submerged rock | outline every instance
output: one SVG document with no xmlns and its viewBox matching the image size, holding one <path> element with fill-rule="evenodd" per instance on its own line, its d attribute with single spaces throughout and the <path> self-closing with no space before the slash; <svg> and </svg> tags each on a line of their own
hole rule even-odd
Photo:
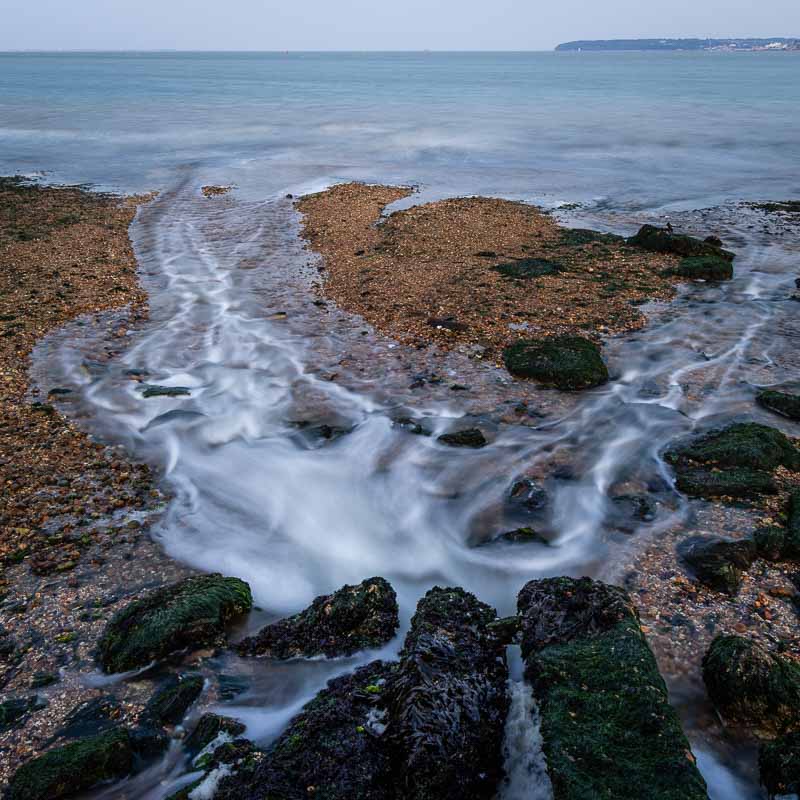
<svg viewBox="0 0 800 800">
<path fill-rule="evenodd" d="M 527 544 L 534 543 L 542 544 L 548 546 L 550 545 L 550 541 L 545 536 L 534 529 L 529 527 L 524 527 L 503 533 L 491 540 L 491 543 Z"/>
<path fill-rule="evenodd" d="M 535 512 L 544 509 L 547 505 L 549 501 L 547 491 L 534 481 L 528 478 L 523 478 L 514 483 L 509 493 L 507 504 L 510 511 L 522 510 L 526 512 Z"/>
<path fill-rule="evenodd" d="M 584 800 L 588 798 L 647 798 L 651 800 L 707 800 L 706 789 L 676 715 L 668 701 L 666 687 L 639 624 L 638 615 L 625 590 L 587 579 L 556 578 L 529 582 L 519 594 L 518 605 L 522 627 L 522 650 L 526 675 L 540 704 L 542 740 L 555 800 Z"/>
<path fill-rule="evenodd" d="M 384 713 L 381 709 L 383 692 L 395 666 L 376 660 L 351 674 L 333 679 L 291 722 L 265 755 L 221 782 L 214 800 L 262 800 L 267 797 L 279 800 L 305 800 L 310 796 L 334 800 L 389 800 L 395 796 L 389 774 L 388 755 L 380 742 Z"/>
<path fill-rule="evenodd" d="M 703 659 L 703 677 L 709 696 L 721 715 L 729 721 L 765 730 L 785 731 L 797 728 L 800 723 L 800 663 L 770 652 L 749 639 L 731 635 L 715 637 Z"/>
<path fill-rule="evenodd" d="M 521 340 L 504 349 L 503 357 L 506 367 L 514 376 L 532 379 L 544 386 L 567 390 L 580 390 L 594 387 L 606 383 L 609 377 L 607 368 L 601 356 L 599 347 L 589 340 L 575 336 L 559 336 L 540 340 Z"/>
<path fill-rule="evenodd" d="M 756 557 L 756 547 L 752 540 L 728 540 L 717 537 L 695 537 L 683 543 L 679 550 L 684 560 L 692 570 L 700 582 L 713 589 L 733 595 L 737 593 L 740 587 L 743 574 L 752 564 Z"/>
<path fill-rule="evenodd" d="M 759 765 L 761 782 L 767 790 L 770 798 L 778 796 L 788 796 L 800 794 L 800 733 L 793 733 L 778 738 L 773 741 L 762 744 L 759 754 Z"/>
<path fill-rule="evenodd" d="M 454 447 L 483 448 L 487 442 L 481 430 L 474 428 L 443 434 L 436 439 L 443 444 Z"/>
<path fill-rule="evenodd" d="M 686 257 L 703 257 L 707 256 L 720 258 L 730 262 L 734 260 L 734 254 L 707 240 L 703 240 L 684 234 L 677 234 L 666 228 L 662 228 L 651 225 L 644 225 L 635 236 L 629 238 L 627 243 L 649 251 L 674 254 Z"/>
<path fill-rule="evenodd" d="M 778 491 L 771 474 L 779 465 L 794 470 L 800 469 L 800 452 L 783 433 L 773 428 L 755 423 L 735 423 L 721 430 L 713 431 L 678 449 L 667 452 L 664 458 L 676 469 L 678 489 L 693 496 L 714 497 L 728 495 L 734 497 L 748 497 Z"/>
<path fill-rule="evenodd" d="M 49 751 L 23 764 L 12 777 L 5 795 L 6 800 L 57 800 L 85 791 L 102 782 L 121 779 L 134 771 L 142 754 L 134 737 L 125 728 L 116 728 L 92 737 L 75 741 Z"/>
<path fill-rule="evenodd" d="M 345 656 L 363 650 L 380 647 L 392 639 L 399 624 L 396 594 L 390 584 L 382 578 L 374 577 L 355 585 L 347 585 L 330 595 L 317 597 L 309 608 L 291 617 L 266 626 L 255 636 L 244 639 L 236 648 L 241 655 L 262 655 L 279 659 L 324 655 L 328 657 Z"/>
<path fill-rule="evenodd" d="M 800 396 L 783 392 L 766 389 L 759 392 L 756 398 L 756 402 L 763 407 L 775 413 L 795 421 L 800 421 Z"/>
<path fill-rule="evenodd" d="M 167 680 L 164 685 L 160 687 L 147 704 L 145 711 L 145 717 L 162 726 L 166 724 L 175 725 L 181 722 L 187 711 L 203 690 L 204 680 L 201 675 L 171 675 Z"/>
<path fill-rule="evenodd" d="M 733 279 L 733 267 L 730 260 L 714 255 L 685 257 L 677 267 L 673 268 L 670 272 L 681 277 L 696 280 L 718 281 L 729 280 Z"/>
<path fill-rule="evenodd" d="M 398 796 L 408 800 L 473 800 L 493 798 L 502 773 L 502 739 L 508 704 L 506 685 L 508 674 L 503 646 L 489 626 L 496 618 L 495 611 L 462 589 L 436 587 L 428 592 L 419 603 L 402 651 L 399 668 L 387 689 L 389 721 L 386 734 L 398 782 Z"/>
<path fill-rule="evenodd" d="M 191 396 L 191 390 L 187 387 L 171 387 L 155 385 L 148 385 L 146 384 L 142 386 L 142 397 L 146 398 L 161 397 L 170 397 Z"/>
<path fill-rule="evenodd" d="M 252 603 L 250 587 L 239 579 L 212 574 L 191 577 L 169 586 L 160 588 L 133 602 L 115 615 L 109 623 L 98 644 L 98 659 L 105 672 L 120 672 L 145 666 L 172 653 L 186 648 L 208 645 L 222 637 L 228 622 L 236 616 L 250 610 Z"/>
</svg>

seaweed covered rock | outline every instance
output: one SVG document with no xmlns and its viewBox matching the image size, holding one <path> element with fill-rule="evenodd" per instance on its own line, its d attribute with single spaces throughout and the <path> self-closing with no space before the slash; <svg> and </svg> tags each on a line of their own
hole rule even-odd
<svg viewBox="0 0 800 800">
<path fill-rule="evenodd" d="M 23 764 L 12 777 L 5 795 L 6 800 L 55 800 L 73 795 L 86 790 L 104 781 L 120 779 L 133 771 L 136 763 L 137 753 L 128 731 L 120 727 L 92 737 L 72 742 L 49 751 Z"/>
<path fill-rule="evenodd" d="M 599 347 L 589 340 L 575 336 L 559 336 L 538 340 L 520 340 L 505 349 L 503 355 L 505 366 L 515 376 L 532 379 L 544 386 L 566 390 L 582 390 L 598 386 L 607 382 L 609 377 L 607 368 L 602 358 Z"/>
<path fill-rule="evenodd" d="M 146 718 L 160 725 L 168 724 L 175 725 L 181 722 L 187 711 L 201 693 L 204 685 L 202 676 L 196 675 L 171 675 L 164 684 L 156 692 L 149 701 L 145 710 Z"/>
<path fill-rule="evenodd" d="M 684 258 L 679 265 L 672 269 L 671 273 L 681 277 L 696 280 L 716 281 L 731 280 L 733 276 L 733 267 L 730 260 L 714 255 L 706 255 Z"/>
<path fill-rule="evenodd" d="M 683 559 L 692 570 L 699 581 L 710 588 L 733 595 L 737 593 L 741 584 L 743 574 L 752 564 L 756 556 L 756 546 L 753 541 L 745 539 L 739 540 L 728 540 L 717 537 L 693 537 L 682 544 L 679 550 Z"/>
<path fill-rule="evenodd" d="M 785 537 L 785 541 L 782 556 L 789 560 L 800 560 L 800 490 L 795 490 L 790 494 L 787 511 L 787 523 Z"/>
<path fill-rule="evenodd" d="M 627 243 L 648 251 L 674 254 L 686 257 L 717 257 L 730 262 L 734 260 L 734 254 L 722 248 L 714 242 L 700 239 L 684 234 L 676 234 L 669 229 L 650 225 L 644 225 L 635 236 L 629 238 Z"/>
<path fill-rule="evenodd" d="M 771 798 L 778 796 L 788 796 L 800 794 L 800 733 L 792 733 L 762 744 L 759 754 L 759 765 L 761 781 Z"/>
<path fill-rule="evenodd" d="M 489 626 L 496 618 L 496 611 L 462 589 L 434 587 L 420 600 L 402 651 L 399 668 L 388 689 L 389 721 L 386 734 L 398 783 L 398 795 L 406 800 L 476 800 L 493 798 L 502 773 L 502 739 L 508 708 L 506 685 L 508 674 L 503 646 Z"/>
<path fill-rule="evenodd" d="M 523 258 L 508 262 L 500 263 L 492 268 L 498 272 L 504 277 L 522 280 L 558 274 L 563 271 L 564 267 L 560 262 L 539 258 Z"/>
<path fill-rule="evenodd" d="M 222 734 L 227 735 L 231 740 L 245 732 L 245 725 L 237 720 L 212 713 L 206 713 L 201 716 L 192 732 L 186 739 L 184 743 L 186 750 L 194 757 Z"/>
<path fill-rule="evenodd" d="M 710 432 L 680 448 L 666 453 L 665 458 L 676 470 L 678 489 L 693 496 L 714 497 L 724 496 L 749 497 L 776 492 L 777 488 L 771 473 L 780 466 L 795 470 L 800 469 L 800 453 L 787 437 L 776 429 L 756 423 L 735 423 L 723 429 Z"/>
<path fill-rule="evenodd" d="M 357 669 L 354 673 L 333 679 L 291 722 L 263 759 L 223 780 L 215 796 L 217 800 L 261 800 L 266 797 L 276 800 L 307 800 L 311 786 L 314 796 L 332 800 L 389 800 L 394 797 L 387 754 L 380 740 L 384 725 L 383 694 L 396 666 L 377 661 Z"/>
<path fill-rule="evenodd" d="M 241 655 L 263 655 L 279 659 L 301 656 L 308 657 L 323 655 L 330 657 L 349 655 L 362 650 L 380 647 L 392 639 L 399 624 L 396 594 L 390 584 L 382 578 L 374 577 L 355 585 L 347 585 L 330 595 L 317 597 L 309 608 L 291 617 L 266 626 L 255 636 L 244 639 L 237 647 Z"/>
<path fill-rule="evenodd" d="M 766 389 L 759 392 L 756 397 L 757 403 L 768 410 L 792 420 L 800 421 L 800 396 L 770 389 Z"/>
<path fill-rule="evenodd" d="M 753 535 L 753 541 L 758 556 L 766 560 L 773 561 L 779 561 L 783 557 L 786 541 L 786 532 L 783 528 L 776 526 L 766 526 L 757 529 Z"/>
<path fill-rule="evenodd" d="M 211 574 L 187 578 L 170 586 L 160 588 L 133 602 L 115 615 L 109 623 L 98 644 L 98 659 L 105 672 L 121 672 L 145 666 L 174 652 L 187 648 L 211 644 L 223 635 L 227 624 L 234 617 L 250 610 L 252 599 L 249 585 L 238 579 Z"/>
<path fill-rule="evenodd" d="M 443 444 L 453 447 L 464 447 L 476 449 L 484 447 L 487 443 L 485 437 L 480 429 L 474 428 L 451 432 L 441 435 L 436 439 Z"/>
<path fill-rule="evenodd" d="M 676 715 L 668 701 L 666 687 L 640 627 L 637 613 L 625 590 L 587 579 L 556 578 L 529 582 L 518 595 L 518 606 L 522 627 L 522 649 L 526 675 L 540 704 L 542 740 L 555 800 L 584 800 L 588 798 L 647 798 L 651 800 L 707 800 L 706 789 Z"/>
<path fill-rule="evenodd" d="M 787 731 L 797 728 L 800 723 L 800 663 L 785 657 L 771 653 L 751 640 L 734 635 L 722 635 L 714 639 L 703 659 L 703 677 L 709 696 L 721 715 L 729 721 L 765 730 Z"/>
</svg>

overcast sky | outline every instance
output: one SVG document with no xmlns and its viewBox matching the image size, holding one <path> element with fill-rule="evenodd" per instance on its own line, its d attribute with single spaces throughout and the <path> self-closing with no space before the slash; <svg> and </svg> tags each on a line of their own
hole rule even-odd
<svg viewBox="0 0 800 800">
<path fill-rule="evenodd" d="M 589 38 L 745 36 L 800 36 L 800 0 L 537 0 L 330 0 L 87 0 L 1 0 L 0 49 L 182 49 L 309 50 L 499 49 L 526 50 L 549 49 L 562 41 Z"/>
</svg>

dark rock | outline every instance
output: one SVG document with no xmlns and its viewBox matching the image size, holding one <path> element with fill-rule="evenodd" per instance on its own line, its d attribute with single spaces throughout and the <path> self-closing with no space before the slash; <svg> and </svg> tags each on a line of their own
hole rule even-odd
<svg viewBox="0 0 800 800">
<path fill-rule="evenodd" d="M 164 684 L 156 692 L 147 704 L 144 716 L 159 725 L 171 724 L 176 725 L 181 722 L 187 711 L 203 690 L 204 681 L 201 675 L 171 675 Z"/>
<path fill-rule="evenodd" d="M 236 578 L 225 578 L 217 573 L 187 578 L 173 585 L 160 588 L 133 602 L 115 615 L 109 623 L 98 644 L 98 658 L 105 672 L 120 672 L 145 666 L 153 661 L 185 648 L 204 646 L 219 640 L 223 636 L 227 623 L 234 617 L 248 611 L 252 605 L 250 589 L 246 583 Z"/>
<path fill-rule="evenodd" d="M 762 744 L 759 754 L 759 765 L 761 782 L 767 790 L 771 799 L 777 796 L 788 796 L 800 794 L 800 733 L 792 733 Z"/>
<path fill-rule="evenodd" d="M 416 420 L 410 417 L 400 417 L 392 421 L 393 425 L 415 435 L 430 436 L 432 433 Z"/>
<path fill-rule="evenodd" d="M 670 272 L 681 277 L 696 280 L 716 281 L 731 280 L 733 276 L 733 267 L 731 261 L 718 256 L 696 256 L 683 259 L 677 267 L 673 268 Z"/>
<path fill-rule="evenodd" d="M 135 770 L 138 755 L 128 731 L 122 728 L 117 728 L 89 738 L 75 741 L 49 751 L 23 764 L 12 777 L 5 795 L 6 800 L 57 800 L 85 791 L 102 782 L 121 779 Z"/>
<path fill-rule="evenodd" d="M 24 721 L 32 712 L 45 708 L 47 704 L 36 696 L 32 695 L 27 697 L 11 698 L 0 703 L 0 732 L 7 730 Z"/>
<path fill-rule="evenodd" d="M 717 636 L 711 644 L 703 660 L 703 678 L 710 698 L 721 715 L 728 721 L 767 730 L 785 731 L 797 728 L 800 723 L 800 664 L 793 660 L 771 653 L 751 640 L 736 636 Z"/>
<path fill-rule="evenodd" d="M 503 353 L 504 362 L 509 372 L 516 376 L 533 379 L 544 386 L 567 390 L 580 390 L 594 387 L 606 383 L 609 377 L 607 368 L 601 356 L 599 347 L 587 339 L 573 336 L 558 336 L 540 340 L 521 340 L 506 348 Z"/>
<path fill-rule="evenodd" d="M 686 257 L 692 257 L 711 256 L 733 261 L 735 255 L 714 244 L 686 235 L 673 233 L 666 228 L 661 228 L 650 225 L 644 225 L 635 236 L 628 239 L 628 243 L 649 251 L 674 254 Z"/>
<path fill-rule="evenodd" d="M 43 688 L 58 682 L 59 678 L 57 674 L 45 672 L 35 672 L 31 679 L 31 688 Z"/>
<path fill-rule="evenodd" d="M 458 321 L 455 317 L 449 316 L 451 317 L 438 318 L 432 317 L 427 320 L 427 324 L 435 328 L 449 330 L 453 332 L 464 332 L 468 330 L 468 325 Z"/>
<path fill-rule="evenodd" d="M 692 570 L 699 581 L 710 588 L 733 595 L 737 593 L 740 587 L 744 571 L 751 566 L 756 556 L 756 546 L 752 541 L 745 539 L 733 541 L 714 537 L 693 537 L 680 545 L 679 551 L 684 560 Z"/>
<path fill-rule="evenodd" d="M 236 648 L 241 655 L 262 655 L 279 659 L 323 655 L 330 657 L 349 655 L 359 651 L 379 647 L 391 640 L 399 624 L 396 594 L 388 582 L 376 576 L 357 585 L 347 585 L 332 594 L 316 598 L 310 607 L 298 614 L 265 627 L 255 636 L 244 639 Z"/>
<path fill-rule="evenodd" d="M 229 700 L 247 691 L 250 685 L 248 680 L 245 677 L 236 675 L 221 674 L 217 676 L 219 689 L 218 693 L 221 700 Z"/>
<path fill-rule="evenodd" d="M 550 541 L 544 535 L 529 527 L 525 527 L 503 533 L 491 541 L 496 542 L 515 544 L 538 543 L 549 547 Z"/>
<path fill-rule="evenodd" d="M 473 800 L 493 798 L 502 774 L 502 740 L 508 705 L 506 686 L 508 675 L 502 643 L 493 634 L 489 627 L 496 617 L 495 611 L 464 590 L 436 588 L 428 592 L 419 603 L 404 644 L 398 671 L 387 690 L 389 721 L 385 736 L 396 768 L 398 795 L 406 800 Z"/>
<path fill-rule="evenodd" d="M 184 741 L 185 748 L 193 758 L 221 734 L 227 734 L 232 738 L 240 736 L 245 730 L 245 725 L 234 719 L 210 713 L 202 715 L 192 732 Z"/>
<path fill-rule="evenodd" d="M 767 527 L 762 527 L 756 530 L 753 535 L 753 540 L 757 553 L 759 557 L 771 561 L 777 561 L 781 560 L 785 546 L 786 536 L 786 530 L 777 526 L 771 526 Z"/>
<path fill-rule="evenodd" d="M 546 490 L 534 481 L 528 478 L 524 478 L 515 482 L 510 491 L 508 499 L 508 504 L 512 510 L 519 509 L 531 512 L 539 511 L 543 509 L 547 506 L 549 499 Z"/>
<path fill-rule="evenodd" d="M 167 397 L 190 396 L 192 391 L 186 387 L 169 387 L 154 385 L 142 385 L 142 395 L 144 398 L 161 397 Z"/>
<path fill-rule="evenodd" d="M 83 702 L 74 707 L 67 716 L 62 727 L 56 732 L 56 737 L 61 738 L 77 739 L 96 735 L 117 727 L 122 715 L 122 707 L 113 695 L 104 695 Z"/>
<path fill-rule="evenodd" d="M 485 446 L 487 442 L 482 432 L 476 428 L 463 430 L 444 434 L 438 437 L 437 441 L 452 447 L 464 447 L 476 449 Z"/>
<path fill-rule="evenodd" d="M 704 240 L 705 243 L 710 244 L 717 247 L 723 247 L 723 242 L 719 237 L 715 235 L 708 235 Z"/>
<path fill-rule="evenodd" d="M 515 642 L 519 636 L 521 631 L 521 621 L 519 615 L 509 616 L 510 617 L 499 618 L 487 624 L 488 631 L 503 645 L 508 646 Z"/>
<path fill-rule="evenodd" d="M 666 688 L 639 624 L 638 615 L 626 591 L 587 579 L 556 578 L 529 582 L 519 594 L 518 606 L 522 621 L 522 650 L 526 671 L 540 705 L 541 733 L 555 800 L 585 800 L 589 798 L 647 798 L 651 800 L 707 800 L 705 784 L 691 756 L 689 744 L 668 701 Z"/>
<path fill-rule="evenodd" d="M 781 465 L 793 470 L 800 469 L 800 453 L 783 433 L 773 428 L 755 423 L 736 423 L 725 428 L 705 434 L 689 444 L 665 454 L 665 459 L 676 468 L 678 489 L 688 494 L 707 497 L 724 496 L 745 497 L 774 492 L 778 490 L 770 473 Z"/>
<path fill-rule="evenodd" d="M 800 421 L 800 396 L 783 392 L 771 390 L 761 390 L 756 397 L 757 403 L 763 407 L 777 414 L 796 421 Z"/>
<path fill-rule="evenodd" d="M 656 518 L 657 512 L 657 505 L 655 500 L 647 494 L 628 494 L 624 495 L 617 495 L 611 499 L 614 504 L 627 510 L 631 516 L 640 521 L 645 522 L 651 522 Z"/>
<path fill-rule="evenodd" d="M 782 555 L 785 559 L 795 561 L 800 560 L 800 490 L 796 490 L 791 493 L 788 504 L 787 513 L 787 523 L 785 539 L 785 543 Z"/>
<path fill-rule="evenodd" d="M 545 259 L 537 258 L 524 258 L 495 265 L 493 269 L 498 272 L 504 277 L 516 279 L 529 279 L 558 274 L 565 269 L 561 263 Z"/>
<path fill-rule="evenodd" d="M 613 234 L 600 232 L 587 229 L 567 229 L 562 231 L 561 238 L 561 243 L 565 245 L 574 246 L 580 246 L 596 242 L 607 244 L 618 244 L 625 241 L 624 237 Z"/>
<path fill-rule="evenodd" d="M 236 764 L 259 751 L 254 744 L 247 739 L 239 738 L 219 745 L 210 753 L 205 754 L 194 760 L 193 766 L 207 771 L 215 769 L 223 765 L 229 765 Z"/>
<path fill-rule="evenodd" d="M 333 679 L 290 723 L 263 759 L 221 782 L 214 800 L 262 800 L 267 797 L 277 800 L 307 800 L 310 787 L 314 787 L 313 795 L 330 800 L 389 800 L 395 797 L 389 774 L 388 756 L 381 742 L 385 713 L 383 696 L 387 682 L 397 667 L 377 660 L 358 669 L 354 673 Z"/>
</svg>

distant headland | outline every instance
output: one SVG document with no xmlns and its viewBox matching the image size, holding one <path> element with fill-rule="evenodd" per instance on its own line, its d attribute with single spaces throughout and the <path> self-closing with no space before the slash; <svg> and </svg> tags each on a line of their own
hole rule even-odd
<svg viewBox="0 0 800 800">
<path fill-rule="evenodd" d="M 791 38 L 778 37 L 772 38 L 686 39 L 623 39 L 601 40 L 580 40 L 559 44 L 555 49 L 559 51 L 761 51 L 800 51 L 800 38 Z"/>
</svg>

